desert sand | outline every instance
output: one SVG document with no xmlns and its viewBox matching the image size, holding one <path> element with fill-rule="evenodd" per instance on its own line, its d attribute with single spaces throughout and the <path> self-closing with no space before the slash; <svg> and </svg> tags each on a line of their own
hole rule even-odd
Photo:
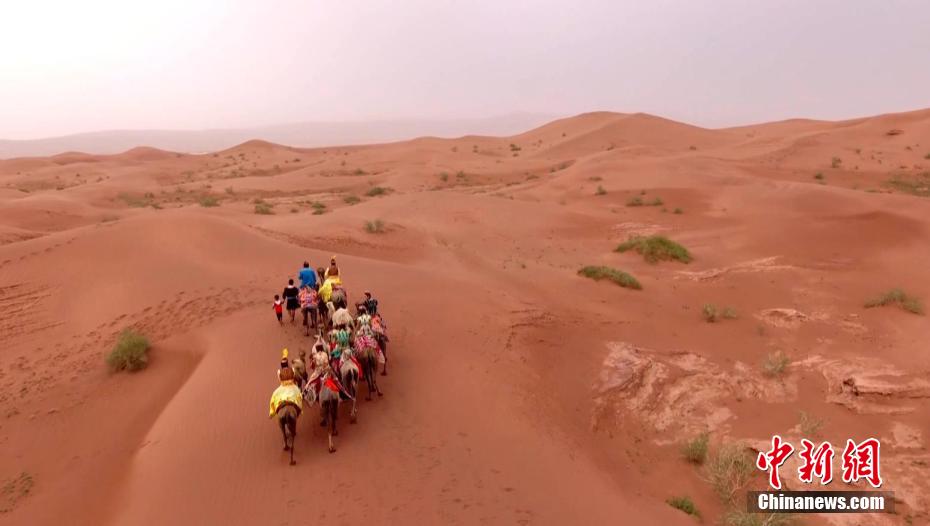
<svg viewBox="0 0 930 526">
<path fill-rule="evenodd" d="M 173 525 L 226 524 L 694 524 L 694 519 L 665 504 L 670 496 L 689 496 L 710 524 L 726 511 L 701 469 L 680 457 L 681 441 L 709 430 L 712 448 L 735 440 L 761 449 L 774 433 L 798 441 L 801 411 L 817 419 L 821 438 L 837 444 L 874 435 L 883 441 L 882 474 L 899 501 L 894 516 L 854 516 L 857 524 L 926 524 L 929 507 L 930 320 L 892 305 L 866 309 L 864 302 L 894 287 L 930 301 L 930 110 L 836 122 L 797 120 L 712 131 L 644 114 L 591 113 L 561 120 L 513 137 L 424 138 L 391 144 L 303 149 L 256 141 L 201 156 L 140 147 L 115 155 L 72 154 L 0 160 L 0 485 L 0 524 Z M 352 301 L 369 288 L 379 300 L 392 338 L 383 398 L 361 403 L 358 424 L 349 425 L 344 406 L 336 453 L 329 454 L 314 410 L 299 421 L 295 466 L 290 467 L 267 407 L 281 350 L 310 347 L 300 327 L 276 323 L 270 302 L 305 259 L 320 267 L 336 254 Z M 110 373 L 103 359 L 125 327 L 144 333 L 152 342 L 149 368 L 137 373 Z M 650 263 L 636 253 L 613 251 L 628 236 L 662 234 L 688 247 L 694 260 Z M 628 271 L 642 283 L 640 291 L 578 276 L 585 265 L 604 265 Z M 783 375 L 766 376 L 760 364 L 778 351 L 791 359 Z M 701 316 L 706 303 L 735 310 L 735 318 L 709 323 Z M 808 524 L 854 524 L 835 514 L 805 519 Z M 384 232 L 367 232 L 366 221 L 382 220 Z M 272 214 L 256 214 L 256 200 L 271 205 Z M 637 196 L 648 206 L 626 206 Z"/>
</svg>

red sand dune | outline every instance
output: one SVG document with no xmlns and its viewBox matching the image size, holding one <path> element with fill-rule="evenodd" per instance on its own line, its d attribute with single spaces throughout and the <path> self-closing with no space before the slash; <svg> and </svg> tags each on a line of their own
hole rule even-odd
<svg viewBox="0 0 930 526">
<path fill-rule="evenodd" d="M 821 437 L 837 443 L 874 434 L 882 439 L 886 486 L 898 493 L 898 515 L 865 517 L 863 525 L 927 521 L 930 355 L 926 348 L 929 319 L 892 306 L 865 310 L 863 302 L 895 286 L 930 300 L 930 191 L 930 110 L 834 123 L 799 120 L 712 131 L 643 114 L 591 113 L 555 122 L 513 137 L 426 138 L 383 145 L 298 149 L 255 140 L 211 155 L 184 155 L 141 147 L 110 157 L 80 154 L 0 161 L 0 450 L 0 524 L 396 524 L 692 524 L 694 520 L 664 503 L 669 497 L 688 495 L 711 523 L 726 512 L 702 471 L 680 458 L 679 442 L 707 429 L 713 446 L 737 440 L 756 448 L 773 434 L 798 439 L 800 410 L 822 421 Z M 335 455 L 328 454 L 314 408 L 299 421 L 295 467 L 287 466 L 277 425 L 266 416 L 280 349 L 308 348 L 310 342 L 296 326 L 277 326 L 270 302 L 306 258 L 318 265 L 337 254 L 351 297 L 368 288 L 379 298 L 392 336 L 390 376 L 383 379 L 384 398 L 360 404 L 359 423 L 351 426 L 343 412 Z M 150 367 L 137 374 L 110 374 L 102 361 L 121 330 L 131 326 L 152 340 Z M 629 235 L 661 233 L 689 247 L 695 261 L 649 264 L 636 254 L 612 252 Z M 584 265 L 605 265 L 629 271 L 644 285 L 639 292 L 577 276 Z M 777 350 L 792 360 L 784 377 L 762 376 L 760 362 Z M 737 310 L 736 319 L 707 324 L 700 313 L 706 303 Z M 273 205 L 274 215 L 254 214 L 257 199 Z M 385 232 L 367 233 L 364 223 L 381 219 Z M 635 197 L 659 206 L 625 206 Z M 806 519 L 812 525 L 837 519 L 824 516 Z M 628 379 L 618 387 L 604 387 L 616 377 Z"/>
</svg>

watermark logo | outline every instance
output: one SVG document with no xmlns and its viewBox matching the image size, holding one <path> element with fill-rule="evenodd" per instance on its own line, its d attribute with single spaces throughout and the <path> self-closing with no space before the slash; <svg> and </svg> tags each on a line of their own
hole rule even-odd
<svg viewBox="0 0 930 526">
<path fill-rule="evenodd" d="M 849 438 L 841 456 L 843 482 L 851 484 L 865 479 L 873 488 L 880 488 L 883 483 L 880 472 L 880 440 L 873 438 L 869 438 L 857 444 Z M 829 484 L 833 478 L 833 461 L 835 454 L 833 446 L 825 441 L 815 448 L 814 443 L 806 439 L 801 439 L 802 449 L 799 453 L 802 463 L 798 470 L 798 479 L 804 484 L 812 484 L 816 477 L 822 486 Z M 782 490 L 782 484 L 779 469 L 792 455 L 795 450 L 793 445 L 783 440 L 778 434 L 772 437 L 771 449 L 759 453 L 756 462 L 756 468 L 769 473 L 769 485 L 776 490 Z"/>
</svg>

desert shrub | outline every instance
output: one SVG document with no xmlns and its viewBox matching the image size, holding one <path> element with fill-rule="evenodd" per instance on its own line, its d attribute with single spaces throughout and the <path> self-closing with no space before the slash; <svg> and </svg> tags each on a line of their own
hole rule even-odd
<svg viewBox="0 0 930 526">
<path fill-rule="evenodd" d="M 702 309 L 702 316 L 705 321 L 709 323 L 715 323 L 719 318 L 718 310 L 715 304 L 705 304 Z"/>
<path fill-rule="evenodd" d="M 666 502 L 671 506 L 689 515 L 696 517 L 700 517 L 700 514 L 692 500 L 686 496 L 681 497 L 675 497 L 669 498 Z"/>
<path fill-rule="evenodd" d="M 823 173 L 819 173 L 819 172 L 812 177 L 817 180 L 823 180 L 824 178 L 824 177 Z"/>
<path fill-rule="evenodd" d="M 930 153 L 927 153 L 924 157 L 924 159 L 930 160 Z"/>
<path fill-rule="evenodd" d="M 699 465 L 704 463 L 707 455 L 709 440 L 709 434 L 705 432 L 700 434 L 693 438 L 684 442 L 681 447 L 681 454 L 687 461 Z"/>
<path fill-rule="evenodd" d="M 135 371 L 143 369 L 147 366 L 148 360 L 147 354 L 150 347 L 150 343 L 146 337 L 130 329 L 126 329 L 120 334 L 114 347 L 106 358 L 107 365 L 114 371 L 126 370 L 131 371 Z"/>
<path fill-rule="evenodd" d="M 369 189 L 365 194 L 370 197 L 375 197 L 385 195 L 390 192 L 389 188 L 378 186 L 376 186 Z"/>
<path fill-rule="evenodd" d="M 154 203 L 154 194 L 150 193 L 146 193 L 142 196 L 126 193 L 120 193 L 117 197 L 131 207 L 138 208 L 142 208 L 150 206 Z"/>
<path fill-rule="evenodd" d="M 447 172 L 442 172 L 437 176 L 439 177 L 441 181 L 445 182 L 448 181 L 449 175 Z"/>
<path fill-rule="evenodd" d="M 899 176 L 896 176 L 885 182 L 884 185 L 900 192 L 921 197 L 930 197 L 930 181 L 924 181 L 904 178 Z"/>
<path fill-rule="evenodd" d="M 600 185 L 599 185 L 596 190 L 595 195 L 599 196 L 606 195 L 607 193 L 607 191 Z"/>
<path fill-rule="evenodd" d="M 214 207 L 219 206 L 220 202 L 216 197 L 208 195 L 204 195 L 199 198 L 198 203 L 203 207 Z"/>
<path fill-rule="evenodd" d="M 637 207 L 644 206 L 644 203 L 641 197 L 637 196 L 635 196 L 629 200 L 626 205 L 626 206 L 631 207 Z"/>
<path fill-rule="evenodd" d="M 638 290 L 642 289 L 641 284 L 631 275 L 620 270 L 604 266 L 586 266 L 578 271 L 579 275 L 598 281 L 606 279 L 622 287 Z"/>
<path fill-rule="evenodd" d="M 866 302 L 864 306 L 868 308 L 890 305 L 896 305 L 909 312 L 922 315 L 924 311 L 923 305 L 920 299 L 909 295 L 899 288 L 895 288 L 890 290 L 875 298 Z"/>
<path fill-rule="evenodd" d="M 742 510 L 732 510 L 726 516 L 723 523 L 727 526 L 791 526 L 797 523 L 795 515 L 784 513 L 752 513 Z"/>
<path fill-rule="evenodd" d="M 817 437 L 824 423 L 823 419 L 819 418 L 804 411 L 800 411 L 799 416 L 799 427 L 802 437 L 806 438 L 809 437 Z"/>
<path fill-rule="evenodd" d="M 781 376 L 785 373 L 790 361 L 787 355 L 779 351 L 778 351 L 767 354 L 762 363 L 762 370 L 764 375 L 770 377 L 777 377 Z"/>
<path fill-rule="evenodd" d="M 367 175 L 367 172 L 360 168 L 358 168 L 354 172 L 353 171 L 354 175 L 359 176 Z"/>
<path fill-rule="evenodd" d="M 728 319 L 734 319 L 738 317 L 736 310 L 731 307 L 725 307 L 723 310 L 722 314 L 723 318 Z"/>
<path fill-rule="evenodd" d="M 379 219 L 376 219 L 372 221 L 366 221 L 365 226 L 365 231 L 369 233 L 385 233 L 385 225 L 383 221 Z"/>
<path fill-rule="evenodd" d="M 833 157 L 831 161 L 831 167 L 835 169 L 839 168 L 840 167 L 842 163 L 842 159 L 838 157 Z"/>
<path fill-rule="evenodd" d="M 235 192 L 234 188 L 230 186 L 230 187 L 225 188 L 225 192 L 230 195 L 233 195 Z"/>
<path fill-rule="evenodd" d="M 650 263 L 656 263 L 662 260 L 676 260 L 685 263 L 692 261 L 692 257 L 687 249 L 681 245 L 663 236 L 657 235 L 647 237 L 641 236 L 635 236 L 631 237 L 625 242 L 619 245 L 614 251 L 623 253 L 630 250 L 634 250 L 643 256 L 646 261 Z"/>
<path fill-rule="evenodd" d="M 254 213 L 262 215 L 270 215 L 274 214 L 273 205 L 262 201 L 263 202 L 256 203 L 254 207 Z"/>
<path fill-rule="evenodd" d="M 344 196 L 343 200 L 346 204 L 353 205 L 358 203 L 362 201 L 361 200 L 358 196 L 353 195 L 349 195 L 345 197 Z"/>
<path fill-rule="evenodd" d="M 660 206 L 664 204 L 663 200 L 661 198 L 657 197 L 647 204 L 649 205 L 647 206 Z"/>
<path fill-rule="evenodd" d="M 683 210 L 680 208 L 675 208 L 673 212 L 675 214 L 679 215 L 683 214 Z"/>
<path fill-rule="evenodd" d="M 603 180 L 603 178 L 599 176 L 592 176 L 588 178 L 589 181 L 594 182 L 598 182 Z"/>
<path fill-rule="evenodd" d="M 723 444 L 716 453 L 711 456 L 705 467 L 707 477 L 715 491 L 725 503 L 729 504 L 733 502 L 736 493 L 747 485 L 756 469 L 753 459 L 745 447 L 735 443 Z"/>
<path fill-rule="evenodd" d="M 317 201 L 311 203 L 311 208 L 313 208 L 313 215 L 321 215 L 326 212 L 327 207 L 324 203 Z"/>
</svg>

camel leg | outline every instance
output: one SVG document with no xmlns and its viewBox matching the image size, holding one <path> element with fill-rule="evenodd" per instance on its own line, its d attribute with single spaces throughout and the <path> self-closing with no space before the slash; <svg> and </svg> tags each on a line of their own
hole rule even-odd
<svg viewBox="0 0 930 526">
<path fill-rule="evenodd" d="M 387 341 L 383 341 L 378 343 L 382 344 L 381 345 L 381 349 L 384 356 L 385 362 L 383 366 L 383 369 L 381 373 L 382 376 L 386 376 L 388 374 L 387 369 L 387 363 L 388 359 L 387 354 Z"/>
<path fill-rule="evenodd" d="M 283 419 L 279 418 L 279 425 L 281 429 L 284 442 L 283 450 L 288 451 L 289 449 L 288 438 L 286 429 L 286 425 Z"/>
<path fill-rule="evenodd" d="M 357 398 L 353 397 L 352 403 L 352 407 L 350 415 L 350 423 L 355 424 L 357 421 Z"/>
<path fill-rule="evenodd" d="M 331 426 L 330 431 L 328 436 L 329 446 L 329 452 L 333 454 L 336 450 L 334 443 L 333 438 L 337 433 L 336 426 L 336 414 L 338 410 L 338 401 L 333 400 L 329 402 L 330 406 L 330 411 Z"/>
<path fill-rule="evenodd" d="M 296 425 L 297 421 L 295 416 L 295 419 L 291 423 L 290 428 L 291 426 L 291 432 L 290 455 L 290 465 L 294 465 L 297 463 L 294 459 L 294 454 L 296 434 Z"/>
</svg>

